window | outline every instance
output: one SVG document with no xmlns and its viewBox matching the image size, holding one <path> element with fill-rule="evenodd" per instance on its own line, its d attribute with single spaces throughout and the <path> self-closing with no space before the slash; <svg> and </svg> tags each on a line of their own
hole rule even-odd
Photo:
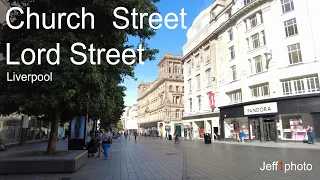
<svg viewBox="0 0 320 180">
<path fill-rule="evenodd" d="M 179 86 L 176 86 L 176 92 L 179 92 Z"/>
<path fill-rule="evenodd" d="M 171 73 L 171 67 L 169 67 L 169 73 Z"/>
<path fill-rule="evenodd" d="M 301 63 L 302 61 L 302 56 L 301 52 L 300 45 L 298 42 L 297 44 L 295 44 L 288 46 L 288 52 L 290 64 L 292 64 Z"/>
<path fill-rule="evenodd" d="M 254 60 L 254 68 L 252 68 L 253 72 L 251 73 L 259 73 L 263 71 L 263 66 L 262 59 L 261 55 L 253 58 Z"/>
<path fill-rule="evenodd" d="M 234 65 L 235 66 L 231 66 L 232 79 L 234 82 L 237 78 L 236 73 L 236 66 Z"/>
<path fill-rule="evenodd" d="M 288 82 L 282 82 L 283 91 L 283 95 L 291 95 L 292 93 L 291 85 L 291 81 L 286 81 Z"/>
<path fill-rule="evenodd" d="M 169 90 L 170 92 L 173 91 L 172 86 L 171 84 L 169 87 Z"/>
<path fill-rule="evenodd" d="M 201 86 L 200 78 L 200 74 L 196 76 L 197 88 L 197 90 L 200 90 Z"/>
<path fill-rule="evenodd" d="M 199 59 L 200 56 L 199 55 L 195 57 L 196 67 L 198 70 L 200 67 L 200 57 Z"/>
<path fill-rule="evenodd" d="M 206 63 L 210 63 L 211 62 L 210 55 L 211 57 L 210 48 L 206 48 L 204 52 L 205 52 L 205 61 Z"/>
<path fill-rule="evenodd" d="M 233 46 L 229 48 L 230 54 L 230 56 L 231 60 L 235 59 L 235 53 L 234 46 Z"/>
<path fill-rule="evenodd" d="M 245 6 L 252 2 L 252 0 L 244 0 L 244 4 Z"/>
<path fill-rule="evenodd" d="M 180 118 L 180 110 L 176 110 L 176 118 Z"/>
<path fill-rule="evenodd" d="M 308 77 L 300 78 L 289 80 L 282 82 L 283 92 L 284 95 L 300 94 L 316 92 L 320 92 L 319 81 L 318 77 L 316 76 L 312 76 Z"/>
<path fill-rule="evenodd" d="M 300 94 L 305 93 L 305 89 L 303 79 L 297 79 L 292 82 L 294 82 L 294 86 L 295 94 Z"/>
<path fill-rule="evenodd" d="M 174 67 L 174 72 L 175 74 L 179 74 L 179 70 L 177 66 Z"/>
<path fill-rule="evenodd" d="M 190 113 L 191 111 L 192 113 L 192 98 L 189 98 Z"/>
<path fill-rule="evenodd" d="M 251 50 L 250 43 L 250 42 L 249 38 L 246 38 L 247 42 L 248 50 L 249 52 Z"/>
<path fill-rule="evenodd" d="M 233 29 L 231 28 L 232 29 L 228 30 L 229 41 L 232 41 L 233 39 Z"/>
<path fill-rule="evenodd" d="M 229 94 L 230 102 L 231 104 L 238 103 L 242 102 L 242 95 L 241 90 L 237 91 L 236 91 Z"/>
<path fill-rule="evenodd" d="M 188 70 L 188 73 L 191 74 L 191 61 L 188 61 L 187 65 L 188 67 L 187 66 Z"/>
<path fill-rule="evenodd" d="M 192 87 L 191 78 L 190 80 L 189 78 L 188 83 L 189 92 L 192 92 Z"/>
<path fill-rule="evenodd" d="M 258 17 L 254 16 L 250 18 L 250 22 L 251 28 L 253 28 L 257 26 L 258 25 L 257 18 Z"/>
<path fill-rule="evenodd" d="M 310 78 L 306 78 L 307 84 L 308 92 L 318 92 L 319 90 L 319 82 L 318 77 L 308 77 Z"/>
<path fill-rule="evenodd" d="M 182 86 L 182 92 L 184 92 L 184 86 Z"/>
<path fill-rule="evenodd" d="M 206 70 L 205 74 L 206 72 L 206 85 L 208 86 L 212 85 L 212 80 L 211 69 L 207 69 L 209 70 Z"/>
<path fill-rule="evenodd" d="M 251 37 L 252 39 L 253 49 L 255 49 L 259 47 L 260 47 L 260 43 L 259 34 L 257 33 L 255 34 Z"/>
<path fill-rule="evenodd" d="M 263 41 L 263 45 L 267 45 L 266 44 L 265 32 L 263 31 L 261 32 Z"/>
<path fill-rule="evenodd" d="M 255 99 L 263 97 L 269 97 L 269 85 L 264 85 L 260 86 L 254 87 L 251 88 L 252 96 Z"/>
<path fill-rule="evenodd" d="M 293 0 L 281 0 L 283 13 L 287 13 L 294 10 L 294 5 Z"/>
<path fill-rule="evenodd" d="M 176 100 L 175 104 L 180 104 L 180 97 L 178 95 L 175 100 Z"/>
<path fill-rule="evenodd" d="M 286 37 L 290 37 L 291 36 L 296 35 L 298 34 L 298 30 L 296 20 L 295 18 L 284 22 Z"/>
<path fill-rule="evenodd" d="M 201 95 L 199 95 L 198 97 L 197 95 L 198 103 L 198 107 L 199 109 L 197 110 L 201 111 Z"/>
</svg>

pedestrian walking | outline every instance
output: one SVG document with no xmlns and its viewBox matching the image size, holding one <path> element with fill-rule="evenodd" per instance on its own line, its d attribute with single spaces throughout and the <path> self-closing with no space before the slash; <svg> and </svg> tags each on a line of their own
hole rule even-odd
<svg viewBox="0 0 320 180">
<path fill-rule="evenodd" d="M 311 141 L 310 132 L 310 126 L 308 124 L 306 131 L 307 129 L 307 133 L 308 143 L 309 145 Z"/>
<path fill-rule="evenodd" d="M 137 131 L 134 132 L 135 141 L 136 141 L 137 135 Z"/>
<path fill-rule="evenodd" d="M 125 140 L 127 140 L 128 133 L 127 132 L 127 131 L 124 132 Z"/>
<path fill-rule="evenodd" d="M 105 160 L 110 159 L 108 152 L 108 150 L 111 146 L 113 138 L 112 140 L 112 132 L 111 134 L 110 129 L 107 129 L 103 134 L 101 138 L 103 150 L 104 150 Z"/>
<path fill-rule="evenodd" d="M 310 144 L 316 144 L 314 143 L 315 135 L 315 134 L 312 126 L 310 126 Z"/>
<path fill-rule="evenodd" d="M 245 133 L 242 129 L 239 133 L 239 136 L 242 143 L 244 143 Z"/>
<path fill-rule="evenodd" d="M 174 141 L 175 139 L 174 143 L 179 143 L 178 132 L 179 131 L 175 130 L 174 135 L 175 136 Z"/>
</svg>

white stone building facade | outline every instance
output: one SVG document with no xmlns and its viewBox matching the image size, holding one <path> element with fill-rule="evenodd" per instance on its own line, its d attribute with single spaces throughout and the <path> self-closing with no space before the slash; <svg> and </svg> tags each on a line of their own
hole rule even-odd
<svg viewBox="0 0 320 180">
<path fill-rule="evenodd" d="M 220 114 L 219 134 L 225 138 L 237 138 L 237 131 L 242 128 L 247 130 L 247 140 L 258 139 L 302 140 L 306 130 L 303 126 L 310 124 L 318 124 L 314 121 L 319 110 L 308 106 L 303 108 L 292 107 L 292 112 L 282 107 L 283 99 L 300 99 L 304 96 L 318 96 L 320 91 L 319 82 L 320 65 L 319 61 L 320 45 L 319 24 L 316 19 L 320 14 L 318 9 L 320 2 L 307 0 L 217 0 L 199 15 L 188 32 L 188 41 L 183 48 L 184 54 L 183 62 L 186 70 L 191 63 L 191 73 L 185 72 L 185 99 L 192 100 L 192 107 L 190 101 L 185 101 L 185 121 L 193 121 L 201 118 L 208 121 L 214 119 L 215 112 Z M 215 94 L 215 103 L 216 109 L 204 116 L 209 104 L 198 103 L 199 94 L 208 100 L 205 94 L 211 91 Z M 272 113 L 255 112 L 251 115 L 244 111 L 251 105 L 259 108 L 271 101 Z M 197 84 L 208 81 L 206 62 L 207 56 L 205 51 L 210 48 L 211 74 L 213 82 L 211 87 Z M 190 79 L 197 87 L 190 85 Z M 258 133 L 258 130 L 269 133 Z M 209 132 L 210 125 L 205 131 Z M 320 107 L 313 103 L 313 107 Z M 196 77 L 200 74 L 200 80 Z"/>
</svg>

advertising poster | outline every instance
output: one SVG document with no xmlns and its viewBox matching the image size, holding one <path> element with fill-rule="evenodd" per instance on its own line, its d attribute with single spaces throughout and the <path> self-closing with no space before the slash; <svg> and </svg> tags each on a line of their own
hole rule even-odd
<svg viewBox="0 0 320 180">
<path fill-rule="evenodd" d="M 71 135 L 70 139 L 84 139 L 85 137 L 85 118 L 86 120 L 85 116 L 78 116 L 74 118 L 71 122 Z"/>
</svg>

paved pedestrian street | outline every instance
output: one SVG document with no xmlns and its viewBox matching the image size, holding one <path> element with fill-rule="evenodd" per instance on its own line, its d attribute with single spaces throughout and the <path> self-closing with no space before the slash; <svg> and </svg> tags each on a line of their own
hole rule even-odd
<svg viewBox="0 0 320 180">
<path fill-rule="evenodd" d="M 287 148 L 282 144 L 280 148 L 270 147 L 266 144 L 266 147 L 245 144 L 235 143 L 214 142 L 211 144 L 204 144 L 204 142 L 199 140 L 183 140 L 178 144 L 174 144 L 173 141 L 148 138 L 144 138 L 138 139 L 135 143 L 133 138 L 126 140 L 122 137 L 121 139 L 116 139 L 110 149 L 111 160 L 103 160 L 102 156 L 101 158 L 89 158 L 87 164 L 75 173 L 71 174 L 53 174 L 21 175 L 6 175 L 0 176 L 0 180 L 36 180 L 40 179 L 57 180 L 120 180 L 135 179 L 142 180 L 146 179 L 185 180 L 189 179 L 200 180 L 257 180 L 264 179 L 275 180 L 288 179 L 292 180 L 309 179 L 307 180 L 319 179 L 320 173 L 319 164 L 320 166 L 320 148 L 314 148 L 320 146 L 316 146 L 301 144 L 300 146 L 292 148 Z M 276 162 L 278 162 L 277 170 L 261 171 L 263 162 L 270 164 L 268 168 L 276 167 Z M 59 142 L 59 148 L 65 147 L 64 142 Z M 283 165 L 282 172 L 278 169 L 281 161 Z M 307 168 L 311 171 L 305 171 L 300 168 Z M 45 144 L 41 144 L 42 148 L 45 148 Z M 289 171 L 288 167 L 297 169 L 290 170 Z M 305 161 L 305 167 L 302 166 Z M 312 169 L 309 168 L 311 163 Z"/>
</svg>

